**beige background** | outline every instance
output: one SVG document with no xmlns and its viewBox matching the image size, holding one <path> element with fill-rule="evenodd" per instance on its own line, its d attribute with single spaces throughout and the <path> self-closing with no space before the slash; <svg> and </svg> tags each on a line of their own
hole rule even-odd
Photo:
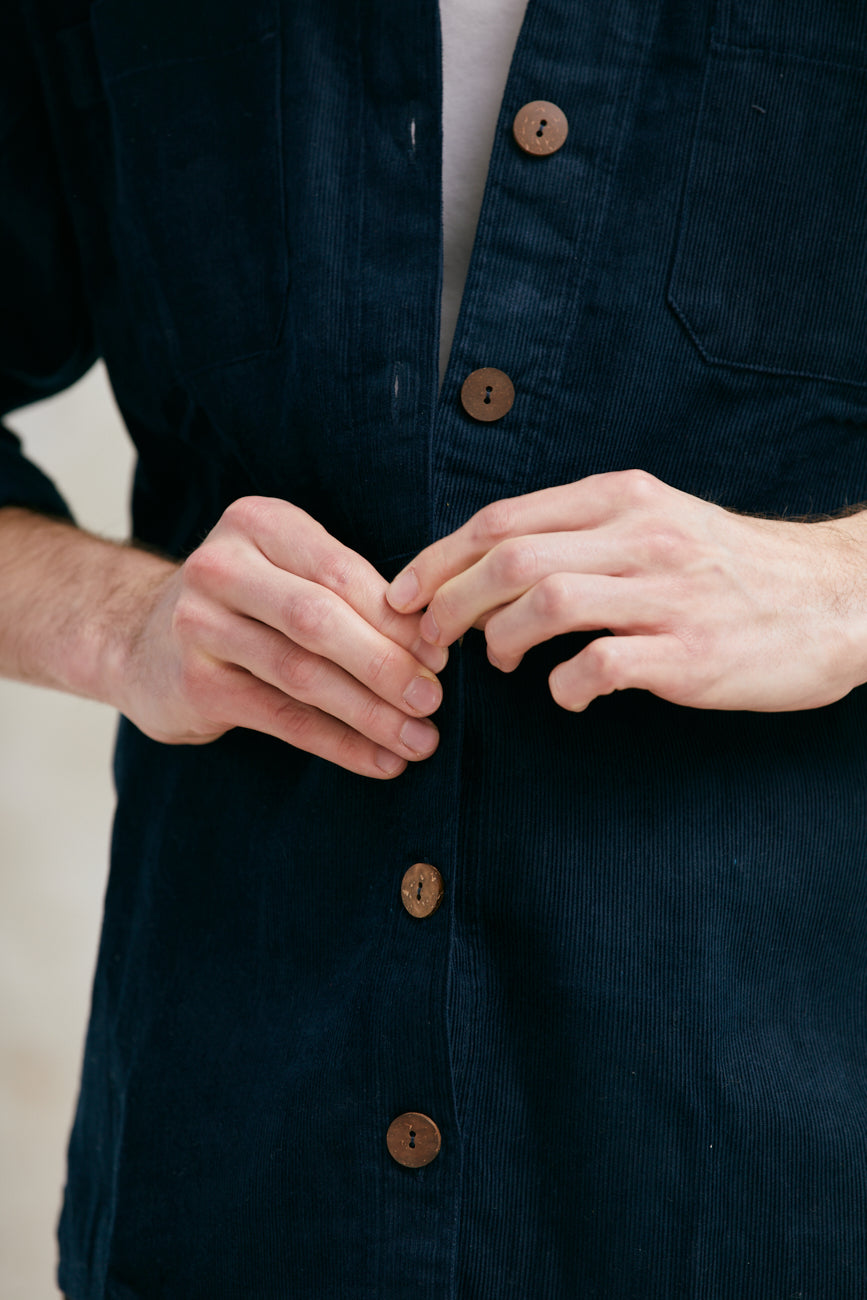
<svg viewBox="0 0 867 1300">
<path fill-rule="evenodd" d="M 112 801 L 110 754 L 116 717 L 108 707 L 0 680 L 0 1299 L 43 1300 L 56 1296 L 54 1234 L 64 1176 L 65 1145 L 73 1111 L 105 880 Z M 127 500 L 132 458 L 129 441 L 115 409 L 102 367 L 96 367 L 74 389 L 8 418 L 29 453 L 56 481 L 81 524 L 114 538 L 127 535 Z"/>
</svg>

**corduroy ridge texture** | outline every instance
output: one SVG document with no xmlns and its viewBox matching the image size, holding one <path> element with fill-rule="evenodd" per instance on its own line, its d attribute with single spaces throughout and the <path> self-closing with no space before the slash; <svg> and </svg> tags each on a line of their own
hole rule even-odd
<svg viewBox="0 0 867 1300">
<path fill-rule="evenodd" d="M 545 673 L 576 644 L 567 638 L 532 652 L 516 674 L 498 675 L 472 632 L 447 667 L 439 752 L 392 783 L 371 783 L 256 734 L 235 732 L 207 748 L 160 747 L 123 723 L 115 763 L 120 803 L 62 1223 L 60 1283 L 72 1300 L 493 1300 L 675 1300 L 856 1300 L 867 1291 L 867 694 L 801 715 L 702 714 L 632 691 L 571 717 L 551 703 Z M 607 470 L 640 466 L 681 489 L 746 512 L 830 512 L 867 497 L 867 8 L 853 0 L 530 0 L 503 101 L 474 255 L 445 385 L 437 397 L 441 139 L 438 13 L 428 0 L 19 0 L 0 13 L 0 361 L 4 410 L 65 386 L 101 353 L 140 457 L 133 500 L 136 535 L 180 557 L 192 550 L 231 500 L 248 492 L 291 499 L 387 573 L 488 501 Z M 549 159 L 521 154 L 509 131 L 516 110 L 534 98 L 555 101 L 570 119 L 567 144 Z M 442 1130 L 442 1154 L 420 1171 L 398 1167 L 385 1148 L 388 1123 L 407 1109 L 428 1113 Z M 517 391 L 509 416 L 488 426 L 467 419 L 457 397 L 465 375 L 482 365 L 506 370 Z M 53 487 L 2 438 L 1 500 L 63 511 Z M 447 882 L 444 906 L 421 922 L 401 908 L 400 878 L 414 860 L 434 862 Z"/>
</svg>

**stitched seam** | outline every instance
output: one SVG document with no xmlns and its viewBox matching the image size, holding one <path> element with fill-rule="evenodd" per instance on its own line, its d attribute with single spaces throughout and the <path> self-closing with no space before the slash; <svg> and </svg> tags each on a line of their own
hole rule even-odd
<svg viewBox="0 0 867 1300">
<path fill-rule="evenodd" d="M 670 291 L 668 298 L 669 304 L 681 322 L 700 354 L 708 363 L 734 369 L 756 372 L 774 376 L 803 378 L 843 385 L 858 388 L 867 388 L 867 380 L 846 379 L 839 376 L 813 372 L 808 370 L 788 369 L 755 363 L 743 362 L 721 357 L 709 352 L 700 340 L 684 311 Z"/>
<path fill-rule="evenodd" d="M 861 75 L 867 75 L 867 64 L 858 64 L 842 62 L 757 46 L 743 45 L 712 40 L 710 47 L 711 51 L 718 54 L 730 52 L 737 54 L 761 55 L 769 58 L 801 63 L 813 66 L 857 73 Z"/>
</svg>

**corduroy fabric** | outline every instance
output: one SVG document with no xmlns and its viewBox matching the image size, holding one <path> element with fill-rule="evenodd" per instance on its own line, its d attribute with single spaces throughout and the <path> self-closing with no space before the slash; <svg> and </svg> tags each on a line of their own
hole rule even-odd
<svg viewBox="0 0 867 1300">
<path fill-rule="evenodd" d="M 551 703 L 545 675 L 579 640 L 541 646 L 509 677 L 493 671 L 472 631 L 445 670 L 439 752 L 392 783 L 371 783 L 257 735 L 235 731 L 207 748 L 160 747 L 122 723 L 116 761 L 119 808 L 60 1239 L 60 1282 L 71 1300 L 332 1300 L 571 1300 L 574 1296 L 632 1300 L 860 1300 L 867 1276 L 867 764 L 864 689 L 823 710 L 785 715 L 699 713 L 631 691 L 572 717 Z M 440 79 L 434 0 L 148 0 L 27 0 L 0 15 L 0 139 L 3 410 L 63 386 L 101 353 L 140 456 L 133 503 L 136 535 L 179 556 L 191 550 L 231 500 L 249 491 L 291 499 L 387 573 L 492 498 L 637 465 L 682 489 L 741 510 L 804 514 L 867 500 L 864 160 L 867 149 L 867 17 L 861 5 L 801 0 L 530 1 L 504 97 L 467 287 L 441 398 L 436 400 L 440 235 Z M 516 109 L 539 97 L 558 103 L 570 120 L 568 143 L 550 159 L 522 155 L 509 134 Z M 441 1156 L 420 1171 L 396 1166 L 384 1145 L 389 1121 L 407 1109 L 429 1113 L 444 1136 Z M 457 401 L 462 378 L 481 365 L 506 370 L 517 388 L 513 410 L 492 426 L 470 422 Z M 61 511 L 64 504 L 9 438 L 0 443 L 0 499 Z M 400 906 L 401 876 L 418 859 L 436 863 L 447 884 L 443 907 L 420 922 Z"/>
</svg>

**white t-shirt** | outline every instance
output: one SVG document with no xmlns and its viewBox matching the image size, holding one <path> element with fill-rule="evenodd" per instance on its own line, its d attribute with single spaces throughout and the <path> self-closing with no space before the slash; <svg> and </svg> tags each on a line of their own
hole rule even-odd
<svg viewBox="0 0 867 1300">
<path fill-rule="evenodd" d="M 500 106 L 511 60 L 528 0 L 440 0 L 443 61 L 443 214 L 444 259 L 440 341 L 440 379 L 445 373 L 471 254 Z"/>
</svg>

